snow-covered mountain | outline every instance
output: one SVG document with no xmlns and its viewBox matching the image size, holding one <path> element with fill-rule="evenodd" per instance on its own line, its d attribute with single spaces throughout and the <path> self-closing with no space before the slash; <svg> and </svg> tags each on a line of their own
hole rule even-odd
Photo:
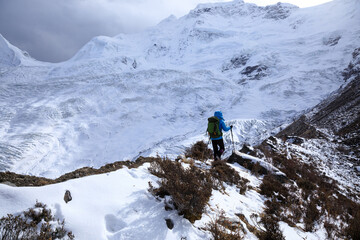
<svg viewBox="0 0 360 240">
<path fill-rule="evenodd" d="M 50 177 L 54 177 L 83 166 L 99 167 L 105 163 L 135 158 L 139 155 L 164 155 L 175 156 L 181 153 L 186 146 L 198 139 L 205 139 L 204 133 L 207 117 L 219 108 L 234 126 L 239 145 L 244 142 L 257 143 L 270 134 L 273 129 L 296 116 L 304 110 L 317 104 L 328 94 L 342 85 L 341 72 L 350 60 L 352 51 L 358 46 L 359 32 L 359 9 L 357 0 L 332 1 L 317 7 L 301 9 L 291 5 L 281 3 L 266 7 L 260 7 L 240 1 L 225 3 L 200 5 L 182 18 L 169 17 L 156 26 L 141 33 L 130 35 L 121 34 L 113 38 L 105 37 L 96 37 L 87 44 L 70 60 L 56 64 L 38 62 L 22 55 L 20 51 L 1 37 L 1 87 L 0 164 L 2 169 Z"/>
<path fill-rule="evenodd" d="M 31 59 L 28 53 L 24 51 L 22 51 L 16 47 L 12 45 L 0 34 L 0 67 L 15 67 L 20 65 L 21 64 L 30 65 L 32 61 L 34 61 L 35 60 Z"/>
</svg>

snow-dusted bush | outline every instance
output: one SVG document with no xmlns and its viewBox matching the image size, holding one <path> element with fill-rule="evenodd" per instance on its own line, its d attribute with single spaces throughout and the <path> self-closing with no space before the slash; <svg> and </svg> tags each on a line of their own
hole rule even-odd
<svg viewBox="0 0 360 240">
<path fill-rule="evenodd" d="M 349 222 L 349 226 L 346 229 L 346 234 L 349 239 L 354 239 L 352 240 L 359 239 L 360 239 L 360 207 L 354 215 L 354 218 Z"/>
<path fill-rule="evenodd" d="M 185 157 L 193 158 L 194 159 L 203 161 L 204 160 L 211 159 L 213 156 L 213 151 L 210 149 L 208 147 L 206 143 L 202 141 L 198 141 L 190 147 L 185 150 Z"/>
<path fill-rule="evenodd" d="M 213 161 L 212 164 L 212 168 L 210 169 L 210 173 L 213 178 L 214 186 L 215 190 L 216 189 L 224 188 L 223 187 L 222 183 L 224 182 L 230 185 L 236 185 L 240 190 L 240 194 L 244 194 L 247 189 L 247 183 L 250 182 L 246 179 L 241 177 L 235 169 L 229 166 L 229 165 L 222 161 Z"/>
<path fill-rule="evenodd" d="M 149 191 L 155 195 L 162 197 L 169 195 L 171 196 L 174 204 L 180 215 L 183 215 L 192 223 L 201 218 L 204 209 L 211 195 L 213 185 L 210 174 L 192 165 L 186 168 L 181 165 L 181 163 L 165 159 L 152 162 L 149 168 L 149 172 L 157 176 L 162 179 L 159 183 L 160 187 L 155 189 L 149 182 L 150 186 Z"/>
<path fill-rule="evenodd" d="M 239 240 L 244 239 L 243 234 L 244 236 L 244 231 L 245 231 L 240 223 L 234 223 L 225 217 L 225 213 L 224 211 L 220 211 L 210 222 L 206 224 L 205 229 L 206 231 L 210 232 L 211 235 L 213 240 Z"/>
<path fill-rule="evenodd" d="M 278 222 L 276 218 L 270 215 L 266 215 L 262 217 L 260 222 L 262 223 L 266 231 L 260 233 L 258 237 L 261 240 L 285 240 L 285 238 L 282 233 L 279 226 Z"/>
<path fill-rule="evenodd" d="M 74 239 L 74 235 L 66 230 L 64 226 L 65 222 L 58 219 L 56 220 L 52 214 L 50 209 L 43 203 L 37 202 L 33 208 L 31 208 L 16 216 L 9 214 L 7 216 L 0 219 L 0 239 L 7 240 L 13 240 L 17 239 L 26 240 L 35 239 L 39 240 L 58 239 Z"/>
</svg>

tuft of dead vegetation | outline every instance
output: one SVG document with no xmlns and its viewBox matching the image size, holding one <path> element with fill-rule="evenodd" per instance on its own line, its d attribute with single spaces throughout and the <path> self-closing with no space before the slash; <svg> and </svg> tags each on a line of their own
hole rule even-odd
<svg viewBox="0 0 360 240">
<path fill-rule="evenodd" d="M 210 174 L 192 165 L 185 169 L 179 162 L 172 161 L 168 159 L 159 159 L 156 161 L 152 162 L 149 168 L 150 173 L 162 179 L 159 183 L 160 187 L 155 189 L 149 182 L 150 187 L 149 191 L 155 195 L 162 197 L 169 195 L 171 196 L 175 207 L 178 211 L 180 215 L 184 215 L 184 217 L 193 223 L 197 220 L 201 219 L 202 214 L 211 195 L 213 183 Z"/>
<path fill-rule="evenodd" d="M 30 208 L 22 213 L 16 216 L 9 214 L 7 216 L 0 219 L 0 239 L 7 240 L 20 239 L 25 240 L 36 239 L 40 240 L 57 239 L 66 239 L 70 240 L 74 239 L 74 235 L 70 232 L 65 229 L 65 221 L 60 221 L 59 219 L 55 219 L 50 210 L 44 203 L 37 202 L 34 207 Z"/>
<path fill-rule="evenodd" d="M 211 236 L 212 236 L 212 240 L 239 240 L 244 239 L 244 236 L 245 230 L 239 222 L 233 222 L 225 217 L 225 212 L 222 210 L 208 223 L 205 226 L 204 230 L 210 232 Z"/>
<path fill-rule="evenodd" d="M 187 164 L 177 161 L 172 161 L 168 159 L 157 159 L 151 163 L 149 169 L 150 173 L 160 178 L 159 187 L 155 188 L 150 182 L 148 190 L 155 196 L 163 198 L 166 196 L 171 196 L 172 203 L 178 211 L 180 215 L 184 215 L 190 222 L 200 219 L 207 203 L 211 195 L 212 189 L 223 191 L 225 191 L 224 183 L 231 185 L 236 185 L 240 190 L 241 195 L 246 192 L 248 180 L 241 177 L 236 170 L 223 161 L 213 161 L 210 169 L 202 169 L 197 167 L 194 160 L 187 162 Z M 199 154 L 199 152 L 206 151 L 207 147 L 203 142 L 197 142 L 190 148 L 192 153 L 197 153 L 194 155 L 187 155 L 188 157 L 197 158 L 197 160 L 207 160 L 206 154 Z M 166 202 L 166 208 L 170 209 L 171 207 Z M 208 152 L 209 156 L 213 153 Z"/>
<path fill-rule="evenodd" d="M 210 149 L 208 147 L 206 143 L 202 141 L 198 141 L 190 147 L 185 150 L 185 157 L 194 159 L 198 160 L 203 161 L 213 158 L 213 151 Z"/>
<path fill-rule="evenodd" d="M 210 170 L 210 173 L 213 178 L 214 185 L 214 189 L 224 189 L 224 187 L 222 183 L 224 182 L 230 185 L 235 185 L 240 189 L 240 193 L 243 194 L 245 193 L 248 187 L 247 184 L 249 181 L 246 179 L 241 177 L 238 172 L 223 161 L 212 161 L 212 166 Z"/>
<path fill-rule="evenodd" d="M 282 233 L 279 226 L 278 221 L 278 220 L 275 216 L 271 215 L 266 215 L 262 217 L 260 223 L 264 226 L 265 230 L 266 231 L 260 232 L 257 237 L 261 240 L 285 240 L 285 238 Z"/>
<path fill-rule="evenodd" d="M 358 208 L 353 218 L 349 221 L 349 225 L 348 226 L 345 230 L 345 235 L 350 239 L 354 239 L 352 240 L 359 239 L 360 239 L 360 208 Z"/>
</svg>

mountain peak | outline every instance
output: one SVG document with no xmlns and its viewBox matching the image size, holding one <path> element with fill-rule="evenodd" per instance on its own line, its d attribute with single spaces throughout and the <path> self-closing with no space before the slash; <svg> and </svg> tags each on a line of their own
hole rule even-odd
<svg viewBox="0 0 360 240">
<path fill-rule="evenodd" d="M 26 52 L 21 50 L 18 48 L 14 46 L 0 34 L 0 66 L 17 66 L 21 64 L 25 59 L 30 59 L 30 55 Z"/>
<path fill-rule="evenodd" d="M 273 5 L 269 5 L 265 7 L 258 6 L 252 3 L 245 3 L 241 0 L 236 0 L 236 1 L 221 3 L 214 3 L 200 4 L 193 10 L 189 13 L 188 17 L 198 17 L 205 14 L 214 15 L 218 15 L 226 17 L 237 16 L 249 16 L 256 17 L 256 16 L 265 18 L 278 20 L 279 19 L 284 19 L 288 17 L 294 9 L 297 9 L 298 7 L 294 5 L 286 3 L 278 3 Z"/>
</svg>

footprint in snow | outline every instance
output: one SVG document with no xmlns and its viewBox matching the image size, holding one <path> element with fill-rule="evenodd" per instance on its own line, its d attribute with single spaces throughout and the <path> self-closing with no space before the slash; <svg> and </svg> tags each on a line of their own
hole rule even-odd
<svg viewBox="0 0 360 240">
<path fill-rule="evenodd" d="M 106 228 L 108 231 L 114 233 L 119 231 L 127 226 L 127 224 L 123 221 L 112 214 L 109 214 L 105 216 Z"/>
</svg>

